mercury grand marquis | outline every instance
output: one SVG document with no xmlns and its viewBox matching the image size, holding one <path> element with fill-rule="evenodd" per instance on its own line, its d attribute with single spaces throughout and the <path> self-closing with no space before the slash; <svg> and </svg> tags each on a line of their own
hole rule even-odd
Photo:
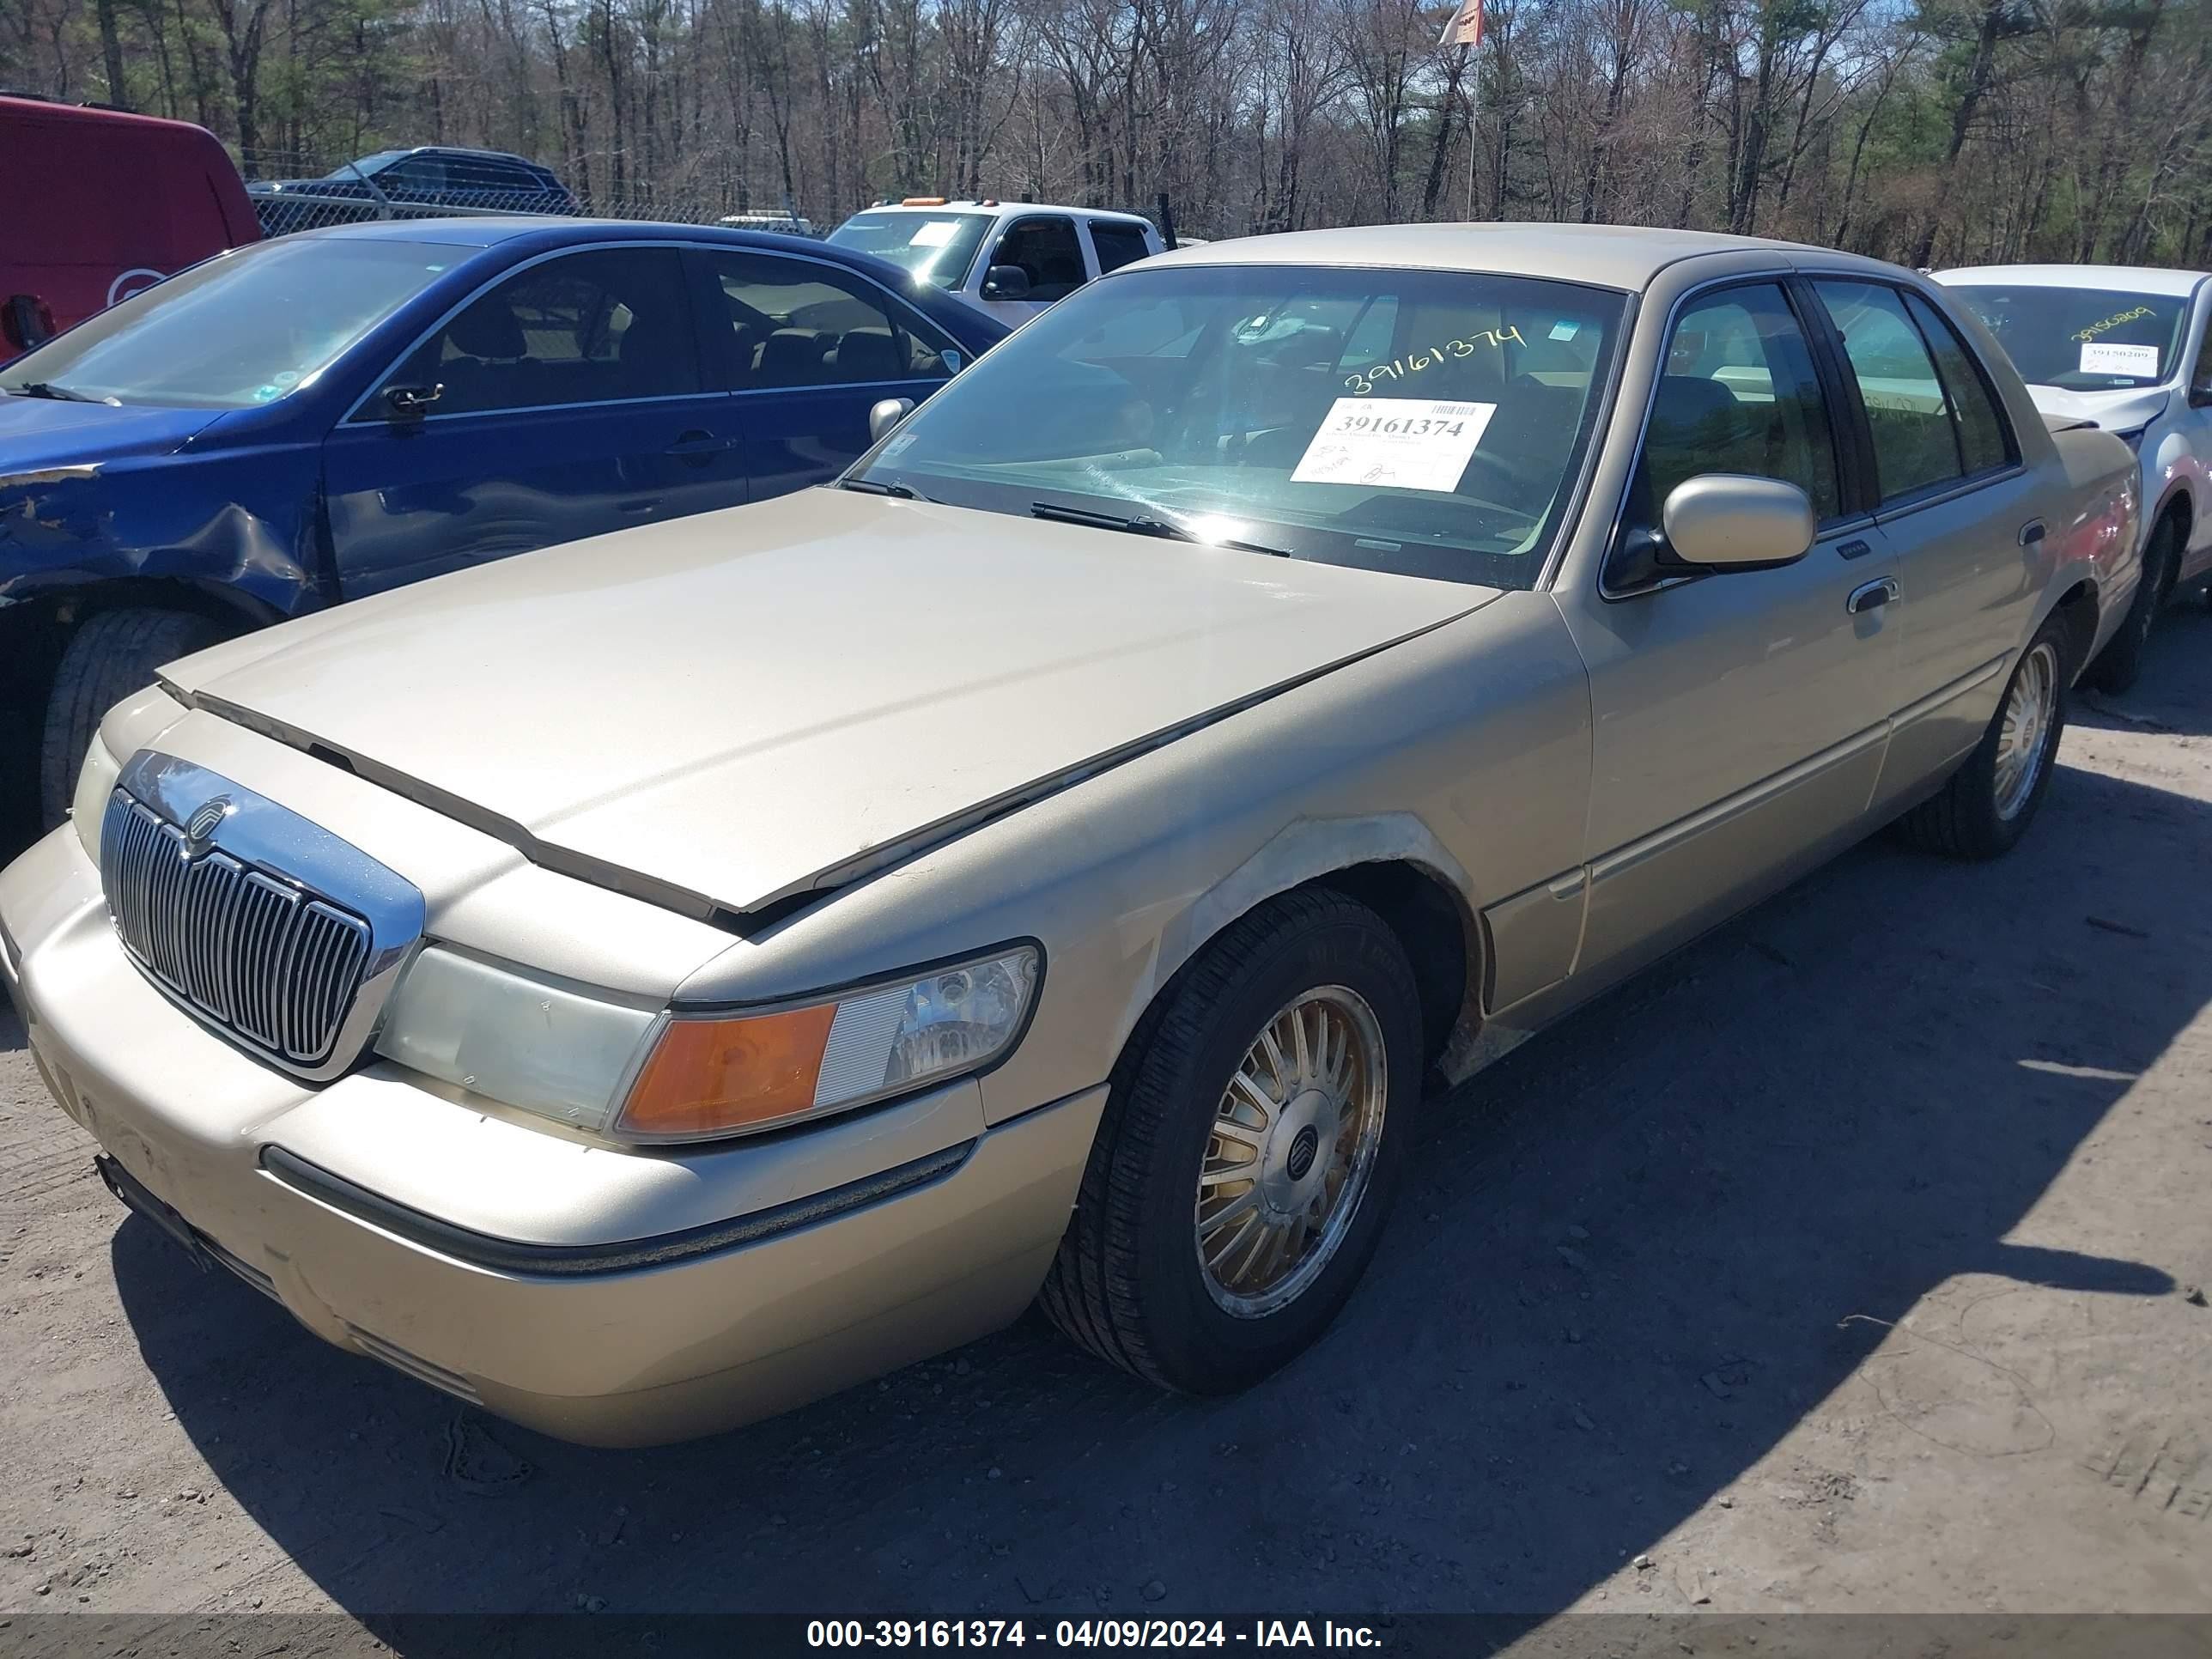
<svg viewBox="0 0 2212 1659">
<path fill-rule="evenodd" d="M 336 1343 L 550 1434 L 608 1444 L 667 1440 L 736 1425 L 979 1336 L 1037 1302 L 1073 1341 L 1170 1389 L 1231 1391 L 1291 1360 L 1343 1308 L 1378 1243 L 1425 1097 L 1879 826 L 1968 860 L 2005 853 L 2051 788 L 2069 684 L 2113 631 L 2136 547 L 2134 458 L 2108 433 L 2047 428 L 2005 356 L 1952 294 L 1901 269 L 1810 247 L 1671 231 L 1475 225 L 1287 234 L 1145 260 L 1074 295 L 912 412 L 879 405 L 878 442 L 837 483 L 775 501 L 605 535 L 385 594 L 185 657 L 105 717 L 64 823 L 0 876 L 0 962 L 46 1079 L 120 1199 Z"/>
</svg>

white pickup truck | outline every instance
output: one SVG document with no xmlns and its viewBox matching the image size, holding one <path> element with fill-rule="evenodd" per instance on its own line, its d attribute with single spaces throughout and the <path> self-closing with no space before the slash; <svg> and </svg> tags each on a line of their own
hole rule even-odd
<svg viewBox="0 0 2212 1659">
<path fill-rule="evenodd" d="M 989 199 L 955 201 L 933 196 L 877 205 L 851 216 L 826 240 L 885 258 L 1013 327 L 1092 279 L 1164 249 L 1162 235 L 1149 220 L 1131 213 Z"/>
</svg>

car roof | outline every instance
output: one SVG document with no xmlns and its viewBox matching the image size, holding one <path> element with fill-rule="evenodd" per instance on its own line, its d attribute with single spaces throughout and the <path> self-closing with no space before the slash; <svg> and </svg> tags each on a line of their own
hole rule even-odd
<svg viewBox="0 0 2212 1659">
<path fill-rule="evenodd" d="M 1879 262 L 1802 244 L 1719 233 L 1601 224 L 1554 224 L 1519 222 L 1390 225 L 1282 233 L 1212 242 L 1152 257 L 1141 266 L 1276 264 L 1427 268 L 1531 276 L 1641 292 L 1662 269 L 1685 259 L 1762 249 L 1829 264 L 1895 273 Z"/>
<path fill-rule="evenodd" d="M 491 159 L 517 162 L 535 170 L 546 171 L 539 164 L 515 153 L 475 147 L 434 144 L 403 147 L 403 153 L 410 155 L 428 154 Z"/>
<path fill-rule="evenodd" d="M 520 257 L 603 242 L 672 240 L 795 254 L 858 271 L 894 292 L 963 343 L 981 336 L 993 342 L 1010 331 L 996 319 L 925 283 L 918 283 L 902 268 L 865 252 L 805 236 L 726 226 L 544 216 L 488 215 L 430 219 L 362 222 L 295 232 L 280 240 L 365 240 L 404 242 L 480 249 L 501 246 Z"/>
<path fill-rule="evenodd" d="M 0 94 L 0 115 L 10 121 L 30 119 L 172 133 L 188 133 L 211 138 L 205 129 L 193 123 L 125 111 L 105 105 L 67 103 L 33 94 Z"/>
<path fill-rule="evenodd" d="M 1935 280 L 1947 283 L 2128 290 L 2162 295 L 2186 296 L 2208 277 L 2204 271 L 2106 264 L 2021 264 L 1958 268 L 1935 272 Z"/>
<path fill-rule="evenodd" d="M 1149 223 L 1143 215 L 1119 210 L 1080 207 L 1066 204 L 994 199 L 987 203 L 972 200 L 948 200 L 929 205 L 902 202 L 872 204 L 857 211 L 862 213 L 907 213 L 941 215 L 955 211 L 1000 216 L 1034 212 L 1078 215 L 1088 217 L 1123 221 L 1136 224 Z"/>
</svg>

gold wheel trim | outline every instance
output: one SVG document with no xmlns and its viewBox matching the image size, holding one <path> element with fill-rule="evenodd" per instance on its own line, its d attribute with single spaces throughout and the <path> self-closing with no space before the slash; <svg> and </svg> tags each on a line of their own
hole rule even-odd
<svg viewBox="0 0 2212 1659">
<path fill-rule="evenodd" d="M 2033 793 L 2047 761 L 2045 751 L 2050 729 L 2055 722 L 2059 674 L 2056 648 L 2047 641 L 2037 645 L 2029 653 L 2013 682 L 2002 717 L 1993 777 L 1994 804 L 2000 820 L 2008 821 L 2017 816 Z"/>
<path fill-rule="evenodd" d="M 1194 1240 L 1202 1277 L 1216 1305 L 1238 1317 L 1262 1318 L 1290 1304 L 1320 1277 L 1347 1235 L 1370 1182 L 1382 1134 L 1388 1094 L 1387 1058 L 1377 1018 L 1367 1001 L 1346 987 L 1334 985 L 1307 990 L 1273 1015 L 1254 1041 L 1218 1099 L 1199 1177 L 1194 1207 Z"/>
</svg>

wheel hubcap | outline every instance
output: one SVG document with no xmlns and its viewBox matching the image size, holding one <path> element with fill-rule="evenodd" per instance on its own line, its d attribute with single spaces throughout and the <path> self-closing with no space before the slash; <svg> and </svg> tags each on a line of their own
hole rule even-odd
<svg viewBox="0 0 2212 1659">
<path fill-rule="evenodd" d="M 1387 1073 L 1379 1024 L 1368 1003 L 1348 988 L 1333 985 L 1308 991 L 1277 1012 L 1250 1046 L 1217 1103 L 1194 1200 L 1194 1236 L 1202 1275 L 1216 1305 L 1239 1317 L 1262 1317 L 1293 1302 L 1322 1272 L 1348 1231 L 1372 1172 L 1387 1098 Z"/>
<path fill-rule="evenodd" d="M 2056 715 L 2058 674 L 2056 648 L 2047 642 L 2037 645 L 2024 660 L 2009 691 L 2000 728 L 1994 774 L 1995 805 L 1999 817 L 2008 821 L 2021 811 L 2032 794 L 2045 764 L 2047 742 Z"/>
</svg>

